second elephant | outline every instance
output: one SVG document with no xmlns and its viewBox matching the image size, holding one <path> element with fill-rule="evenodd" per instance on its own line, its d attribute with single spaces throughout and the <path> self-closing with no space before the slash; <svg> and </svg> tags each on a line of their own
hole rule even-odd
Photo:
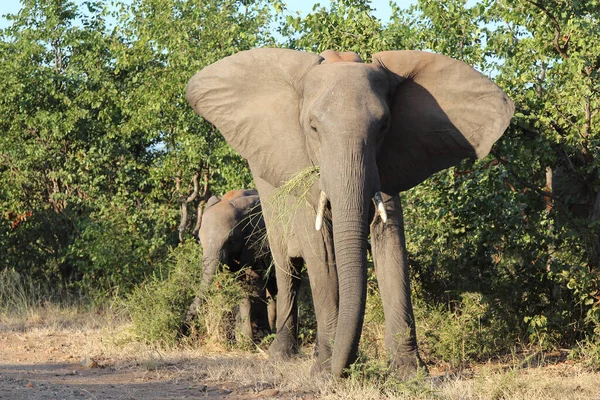
<svg viewBox="0 0 600 400">
<path fill-rule="evenodd" d="M 199 238 L 203 249 L 202 278 L 200 290 L 189 309 L 186 320 L 189 323 L 195 318 L 208 288 L 220 265 L 227 265 L 231 273 L 237 273 L 245 269 L 240 278 L 244 280 L 246 293 L 239 306 L 238 321 L 238 329 L 241 334 L 252 339 L 257 331 L 270 332 L 274 329 L 276 312 L 273 298 L 277 292 L 274 275 L 269 270 L 271 259 L 259 197 L 257 190 L 234 190 L 227 193 L 221 198 L 214 196 L 209 199 L 204 212 L 199 233 Z"/>
</svg>

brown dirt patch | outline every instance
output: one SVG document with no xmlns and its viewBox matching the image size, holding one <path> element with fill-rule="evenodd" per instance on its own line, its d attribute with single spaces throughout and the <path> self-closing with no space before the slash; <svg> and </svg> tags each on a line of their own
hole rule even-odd
<svg viewBox="0 0 600 400">
<path fill-rule="evenodd" d="M 153 356 L 135 355 L 125 351 L 121 357 L 103 346 L 105 339 L 102 332 L 93 329 L 73 332 L 55 332 L 45 329 L 36 329 L 22 332 L 4 329 L 0 334 L 0 399 L 20 400 L 95 399 L 142 399 L 146 400 L 161 399 L 245 399 L 277 395 L 276 390 L 269 387 L 248 386 L 238 382 L 216 382 L 207 377 L 212 364 L 231 362 L 231 357 L 217 358 L 199 358 L 192 360 L 180 358 L 175 361 L 166 360 L 157 355 Z"/>
</svg>

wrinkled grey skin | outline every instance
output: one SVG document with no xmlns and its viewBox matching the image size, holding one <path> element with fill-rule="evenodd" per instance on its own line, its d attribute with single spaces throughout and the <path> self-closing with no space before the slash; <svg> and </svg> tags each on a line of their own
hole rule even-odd
<svg viewBox="0 0 600 400">
<path fill-rule="evenodd" d="M 401 206 L 398 193 L 416 185 L 434 173 L 456 164 L 464 158 L 483 158 L 508 126 L 514 107 L 510 99 L 493 83 L 466 64 L 440 55 L 415 51 L 391 51 L 374 54 L 372 64 L 363 63 L 356 54 L 327 51 L 320 55 L 284 49 L 255 49 L 233 55 L 203 69 L 190 80 L 186 89 L 187 99 L 196 112 L 216 126 L 232 146 L 248 161 L 261 197 L 270 244 L 275 262 L 279 293 L 277 305 L 277 337 L 271 348 L 272 353 L 285 355 L 293 352 L 298 268 L 305 261 L 309 275 L 318 328 L 316 369 L 329 371 L 337 378 L 355 360 L 364 317 L 366 294 L 367 240 L 370 233 L 377 277 L 385 315 L 385 342 L 390 361 L 402 377 L 413 374 L 420 365 L 410 293 Z M 290 229 L 283 224 L 279 209 L 271 206 L 274 190 L 306 168 L 319 165 L 320 175 L 305 201 L 289 196 L 288 203 L 294 210 Z M 327 194 L 324 224 L 319 231 L 314 228 L 320 190 Z M 377 192 L 381 192 L 388 223 L 383 223 L 381 214 L 375 213 L 372 200 Z"/>
<path fill-rule="evenodd" d="M 253 330 L 272 332 L 275 327 L 275 305 L 271 298 L 276 294 L 275 277 L 265 278 L 271 264 L 271 256 L 265 236 L 265 226 L 261 210 L 260 199 L 255 189 L 230 191 L 220 198 L 214 196 L 209 199 L 203 213 L 199 236 L 203 251 L 201 289 L 190 307 L 186 320 L 189 322 L 196 316 L 205 291 L 210 284 L 220 265 L 225 264 L 233 274 L 247 267 L 243 277 L 248 295 L 240 302 L 238 317 L 238 331 L 249 339 L 254 337 Z"/>
</svg>

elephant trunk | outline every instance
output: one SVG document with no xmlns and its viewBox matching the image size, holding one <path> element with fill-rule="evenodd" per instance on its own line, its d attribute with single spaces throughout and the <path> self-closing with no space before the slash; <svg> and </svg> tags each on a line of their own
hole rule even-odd
<svg viewBox="0 0 600 400">
<path fill-rule="evenodd" d="M 359 211 L 342 212 L 333 208 L 332 213 L 334 221 L 334 240 L 339 289 L 339 307 L 338 322 L 331 364 L 332 374 L 337 377 L 341 376 L 344 369 L 348 367 L 356 358 L 358 346 L 363 324 L 366 300 L 366 258 L 367 224 Z"/>
<path fill-rule="evenodd" d="M 379 179 L 373 158 L 365 151 L 364 146 L 354 147 L 354 151 L 346 151 L 334 161 L 336 166 L 323 162 L 321 174 L 323 188 L 328 195 L 331 205 L 333 225 L 333 234 L 339 289 L 339 312 L 331 365 L 332 374 L 337 377 L 341 376 L 345 368 L 355 361 L 364 318 L 366 299 L 366 277 L 367 263 L 366 259 L 367 241 L 369 229 L 368 216 L 371 199 L 379 184 Z M 344 170 L 340 171 L 342 165 Z"/>
<path fill-rule="evenodd" d="M 204 256 L 202 263 L 202 278 L 199 290 L 189 308 L 185 320 L 189 325 L 197 316 L 204 301 L 207 292 L 214 276 L 215 275 L 220 264 L 220 259 L 218 258 L 208 256 Z"/>
<path fill-rule="evenodd" d="M 201 287 L 203 290 L 207 290 L 221 263 L 221 259 L 217 258 L 219 257 L 210 256 L 203 257 L 202 274 Z"/>
</svg>

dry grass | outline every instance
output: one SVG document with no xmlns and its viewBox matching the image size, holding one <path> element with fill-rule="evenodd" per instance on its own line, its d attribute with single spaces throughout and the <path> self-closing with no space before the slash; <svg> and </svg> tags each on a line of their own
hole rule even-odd
<svg viewBox="0 0 600 400">
<path fill-rule="evenodd" d="M 320 170 L 318 166 L 312 166 L 302 170 L 274 192 L 271 199 L 272 203 L 285 205 L 286 197 L 291 195 L 300 199 L 305 200 L 309 190 L 312 186 L 319 178 L 319 172 Z"/>
<path fill-rule="evenodd" d="M 43 302 L 40 306 L 27 308 L 18 313 L 0 313 L 0 332 L 43 332 L 86 331 L 98 329 L 109 326 L 122 326 L 125 317 L 120 316 L 113 312 L 107 312 L 99 309 L 92 312 L 85 311 L 83 307 L 72 305 L 64 305 L 47 302 Z"/>
<path fill-rule="evenodd" d="M 212 355 L 195 353 L 186 355 L 188 366 L 198 378 L 215 382 L 235 382 L 258 391 L 268 388 L 276 388 L 283 394 L 294 396 L 314 396 L 327 399 L 428 399 L 527 399 L 531 400 L 562 399 L 600 399 L 600 375 L 587 372 L 573 365 L 550 366 L 519 370 L 495 366 L 483 366 L 471 372 L 470 376 L 453 376 L 431 377 L 404 383 L 374 382 L 351 377 L 347 379 L 336 381 L 326 377 L 313 377 L 310 372 L 312 361 L 308 356 L 291 361 L 277 362 L 261 357 L 244 354 L 230 355 Z"/>
<path fill-rule="evenodd" d="M 265 353 L 225 352 L 219 348 L 182 348 L 160 353 L 148 348 L 130 345 L 117 347 L 122 357 L 132 357 L 130 361 L 154 370 L 173 370 L 173 366 L 177 366 L 175 376 L 190 374 L 196 379 L 205 382 L 233 382 L 257 392 L 267 388 L 276 388 L 284 398 L 313 397 L 328 399 L 463 399 L 525 399 L 532 400 L 563 399 L 600 399 L 600 374 L 586 371 L 582 366 L 572 363 L 565 363 L 527 368 L 520 368 L 521 362 L 516 361 L 512 364 L 495 364 L 479 365 L 458 375 L 444 375 L 433 369 L 431 376 L 408 382 L 400 382 L 382 368 L 369 375 L 352 374 L 348 379 L 334 380 L 326 376 L 312 376 L 311 371 L 312 364 L 311 349 L 306 349 L 305 355 L 289 361 L 277 361 L 269 359 Z"/>
<path fill-rule="evenodd" d="M 313 166 L 302 170 L 284 184 L 275 190 L 268 199 L 261 200 L 268 201 L 273 211 L 273 219 L 272 224 L 281 227 L 280 236 L 271 238 L 271 240 L 279 240 L 279 246 L 283 248 L 291 235 L 296 215 L 301 206 L 307 204 L 307 200 L 309 192 L 312 186 L 318 181 L 320 170 L 318 166 Z M 267 242 L 267 233 L 265 229 L 262 239 L 263 242 Z"/>
<path fill-rule="evenodd" d="M 480 366 L 471 378 L 459 378 L 447 379 L 440 386 L 445 399 L 513 399 L 517 400 L 575 399 L 600 399 L 600 374 L 588 372 L 576 365 L 563 364 L 525 369 L 511 368 L 504 368 L 497 366 Z"/>
<path fill-rule="evenodd" d="M 284 237 L 288 233 L 292 226 L 295 215 L 298 209 L 302 204 L 306 203 L 308 194 L 312 186 L 319 178 L 319 167 L 315 166 L 304 169 L 300 172 L 274 191 L 268 200 L 274 211 L 275 221 L 273 222 L 284 229 Z"/>
<path fill-rule="evenodd" d="M 2 317 L 0 323 L 3 337 L 12 333 L 30 341 L 39 355 L 41 349 L 51 350 L 68 344 L 68 352 L 72 358 L 91 357 L 116 369 L 133 368 L 155 377 L 173 380 L 188 379 L 202 383 L 217 383 L 232 382 L 250 392 L 258 392 L 267 388 L 277 388 L 281 398 L 372 399 L 510 399 L 544 400 L 551 399 L 600 399 L 600 374 L 588 372 L 581 366 L 574 363 L 563 363 L 523 369 L 523 363 L 517 361 L 507 364 L 489 364 L 476 366 L 457 375 L 444 375 L 433 369 L 431 376 L 410 382 L 400 382 L 381 369 L 365 375 L 353 374 L 347 379 L 337 381 L 324 376 L 311 376 L 312 359 L 308 354 L 289 361 L 273 361 L 263 353 L 228 352 L 221 348 L 197 348 L 182 346 L 167 350 L 160 350 L 132 339 L 129 322 L 108 312 L 82 312 L 71 309 L 45 307 L 18 319 Z"/>
</svg>

